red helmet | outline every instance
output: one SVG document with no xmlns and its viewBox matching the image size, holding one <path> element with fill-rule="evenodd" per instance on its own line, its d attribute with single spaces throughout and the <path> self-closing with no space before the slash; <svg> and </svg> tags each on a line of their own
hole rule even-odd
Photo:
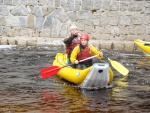
<svg viewBox="0 0 150 113">
<path fill-rule="evenodd" d="M 80 40 L 83 39 L 87 40 L 88 41 L 89 41 L 89 37 L 88 34 L 83 34 L 80 36 Z"/>
</svg>

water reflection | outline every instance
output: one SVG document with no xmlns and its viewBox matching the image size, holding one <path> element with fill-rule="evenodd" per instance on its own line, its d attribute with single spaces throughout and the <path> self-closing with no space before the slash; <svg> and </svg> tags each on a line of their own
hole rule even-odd
<svg viewBox="0 0 150 113">
<path fill-rule="evenodd" d="M 80 89 L 80 88 L 69 85 L 64 85 L 62 90 L 60 91 L 61 93 L 60 95 L 59 92 L 53 92 L 44 90 L 44 94 L 42 91 L 44 101 L 48 108 L 46 108 L 46 110 L 49 109 L 49 112 L 51 112 L 51 109 L 56 112 L 68 112 L 66 111 L 72 112 L 76 112 L 80 113 L 87 112 L 85 113 L 97 112 L 108 111 L 108 109 L 107 109 L 110 99 L 110 94 L 111 90 L 109 89 L 94 90 Z M 54 106 L 53 107 L 53 108 L 50 107 Z M 95 98 L 96 97 L 98 98 Z"/>
<path fill-rule="evenodd" d="M 101 89 L 94 90 L 82 89 L 75 85 L 69 83 L 55 75 L 46 79 L 42 79 L 38 71 L 43 68 L 51 65 L 57 52 L 64 52 L 63 48 L 34 47 L 20 48 L 16 47 L 9 49 L 0 49 L 0 102 L 0 113 L 15 113 L 19 112 L 30 113 L 74 113 L 78 112 L 79 113 L 112 113 L 112 112 L 119 113 L 124 113 L 128 112 L 135 113 L 148 113 L 150 110 L 149 106 L 150 104 L 149 98 L 150 92 L 150 57 L 145 57 L 141 54 L 121 53 L 110 51 L 112 52 L 103 50 L 106 57 L 102 60 L 105 62 L 108 62 L 107 57 L 108 57 L 121 63 L 130 70 L 129 76 L 123 76 L 119 74 L 116 70 L 112 68 L 114 72 L 114 80 L 111 85 L 112 87 Z"/>
</svg>

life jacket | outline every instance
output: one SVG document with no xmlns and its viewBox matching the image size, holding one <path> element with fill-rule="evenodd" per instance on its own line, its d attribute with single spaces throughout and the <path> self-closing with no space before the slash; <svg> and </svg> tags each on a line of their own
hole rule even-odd
<svg viewBox="0 0 150 113">
<path fill-rule="evenodd" d="M 79 61 L 86 58 L 91 57 L 93 55 L 90 53 L 90 49 L 91 48 L 87 47 L 84 49 L 81 48 L 81 46 L 78 47 L 80 47 L 80 51 L 78 55 L 77 56 L 77 60 Z M 91 59 L 84 61 L 79 64 L 84 64 L 88 67 L 92 65 L 92 59 Z"/>
<path fill-rule="evenodd" d="M 79 45 L 80 41 L 79 42 L 78 38 L 74 38 L 72 41 L 72 43 L 67 46 L 66 47 L 66 52 L 69 56 L 70 55 L 74 48 L 78 45 Z"/>
</svg>

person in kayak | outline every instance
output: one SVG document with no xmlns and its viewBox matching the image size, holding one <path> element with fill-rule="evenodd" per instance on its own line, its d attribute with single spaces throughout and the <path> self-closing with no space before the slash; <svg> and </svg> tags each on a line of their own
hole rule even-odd
<svg viewBox="0 0 150 113">
<path fill-rule="evenodd" d="M 72 51 L 70 59 L 72 63 L 76 65 L 77 66 L 73 66 L 80 69 L 84 69 L 88 67 L 92 66 L 92 59 L 87 60 L 82 62 L 78 62 L 81 60 L 92 56 L 93 55 L 98 55 L 97 58 L 101 59 L 103 57 L 103 53 L 97 49 L 91 44 L 89 42 L 89 38 L 88 34 L 82 34 L 80 37 L 80 41 L 81 43 L 72 50 L 74 51 Z"/>
<path fill-rule="evenodd" d="M 66 52 L 68 59 L 67 65 L 68 64 L 70 63 L 70 57 L 71 53 L 75 46 L 76 48 L 77 44 L 78 46 L 80 42 L 79 39 L 79 32 L 77 26 L 73 25 L 70 27 L 70 30 L 71 34 L 67 39 L 66 37 L 63 41 L 66 46 Z"/>
</svg>

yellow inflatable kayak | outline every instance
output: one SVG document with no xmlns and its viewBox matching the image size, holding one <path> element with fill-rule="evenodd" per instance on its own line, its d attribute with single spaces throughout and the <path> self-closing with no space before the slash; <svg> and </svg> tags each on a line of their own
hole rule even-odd
<svg viewBox="0 0 150 113">
<path fill-rule="evenodd" d="M 137 47 L 143 51 L 146 55 L 150 55 L 150 42 L 143 41 L 140 39 L 136 39 L 135 41 L 134 39 L 134 43 L 138 46 Z"/>
<path fill-rule="evenodd" d="M 107 87 L 108 84 L 112 82 L 113 78 L 113 72 L 109 66 L 109 64 L 107 63 L 98 63 L 92 64 L 94 65 L 90 67 L 82 70 L 81 69 L 77 69 L 73 68 L 70 66 L 63 67 L 66 65 L 67 59 L 67 54 L 61 53 L 57 53 L 55 57 L 55 60 L 53 62 L 53 66 L 57 66 L 62 67 L 57 74 L 58 75 L 62 78 L 68 81 L 77 85 L 80 85 L 82 87 L 98 87 L 100 88 Z"/>
</svg>

